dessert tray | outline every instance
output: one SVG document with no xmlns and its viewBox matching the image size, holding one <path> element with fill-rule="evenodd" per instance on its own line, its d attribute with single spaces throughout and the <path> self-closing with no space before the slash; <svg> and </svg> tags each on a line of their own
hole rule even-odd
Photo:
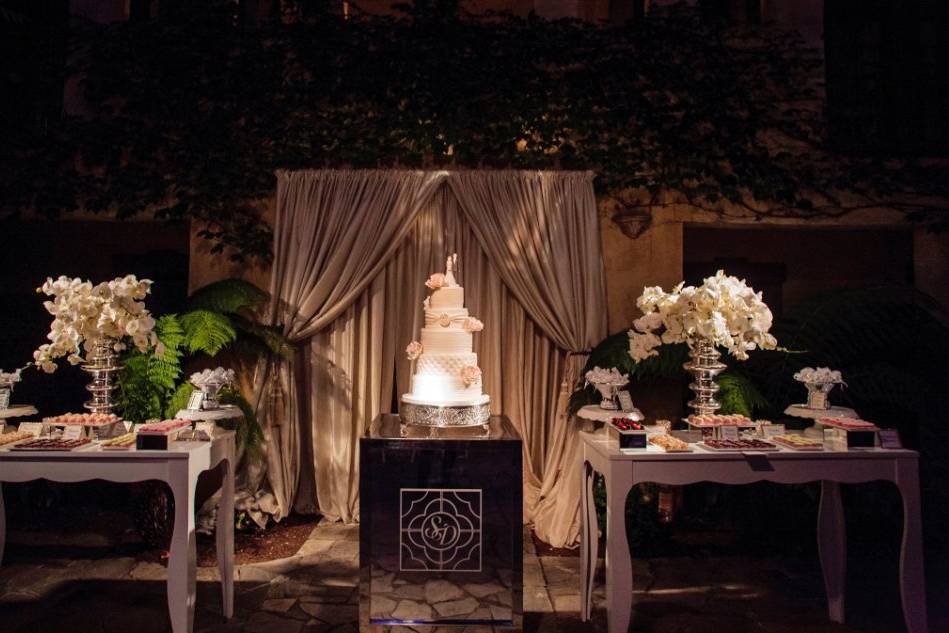
<svg viewBox="0 0 949 633">
<path fill-rule="evenodd" d="M 100 443 L 100 449 L 107 451 L 116 451 L 129 450 L 135 447 L 136 441 L 136 433 L 127 433 L 118 437 L 107 440 Z"/>
<path fill-rule="evenodd" d="M 878 431 L 879 429 L 875 424 L 864 420 L 851 418 L 837 418 L 825 417 L 817 420 L 818 424 L 843 429 L 849 431 Z"/>
<path fill-rule="evenodd" d="M 779 445 L 792 450 L 799 451 L 824 451 L 823 444 L 821 441 L 809 438 L 799 435 L 784 434 L 770 437 L 769 440 Z"/>
<path fill-rule="evenodd" d="M 704 449 L 713 452 L 727 452 L 760 451 L 771 452 L 780 451 L 781 449 L 773 443 L 758 439 L 740 439 L 736 440 L 728 439 L 705 439 L 697 445 Z"/>
<path fill-rule="evenodd" d="M 57 416 L 44 418 L 44 422 L 52 426 L 64 426 L 81 425 L 85 427 L 98 427 L 111 426 L 122 419 L 114 414 L 98 413 L 68 413 Z"/>
<path fill-rule="evenodd" d="M 86 448 L 93 446 L 92 442 L 88 438 L 72 439 L 53 439 L 46 438 L 42 439 L 35 439 L 23 442 L 14 445 L 9 449 L 12 451 L 51 451 L 66 452 Z"/>
<path fill-rule="evenodd" d="M 139 435 L 151 435 L 156 436 L 168 435 L 184 428 L 191 426 L 191 421 L 185 420 L 174 419 L 159 422 L 145 423 L 136 430 Z"/>
<path fill-rule="evenodd" d="M 24 431 L 14 431 L 12 432 L 0 434 L 0 447 L 6 446 L 35 437 L 32 433 Z"/>
<path fill-rule="evenodd" d="M 649 443 L 663 451 L 669 453 L 682 453 L 693 452 L 691 445 L 680 439 L 670 435 L 661 434 L 663 435 L 655 435 L 648 438 Z"/>
<path fill-rule="evenodd" d="M 684 419 L 690 426 L 702 428 L 713 428 L 723 426 L 754 427 L 755 423 L 746 416 L 738 414 L 730 415 L 708 414 L 702 415 L 691 415 Z"/>
</svg>

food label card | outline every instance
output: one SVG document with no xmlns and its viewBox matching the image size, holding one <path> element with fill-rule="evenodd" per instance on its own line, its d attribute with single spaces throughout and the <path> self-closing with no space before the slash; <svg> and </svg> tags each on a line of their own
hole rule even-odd
<svg viewBox="0 0 949 633">
<path fill-rule="evenodd" d="M 35 437 L 39 438 L 42 434 L 44 426 L 44 422 L 21 422 L 18 427 L 18 431 L 31 433 Z"/>
<path fill-rule="evenodd" d="M 786 431 L 784 424 L 772 424 L 770 425 L 765 425 L 761 427 L 763 431 L 763 436 L 766 440 L 780 435 L 784 435 Z"/>
<path fill-rule="evenodd" d="M 739 440 L 739 428 L 736 426 L 720 426 L 720 435 L 721 439 L 730 440 Z"/>
<path fill-rule="evenodd" d="M 76 424 L 72 425 L 66 425 L 63 431 L 62 438 L 63 439 L 67 440 L 72 439 L 81 439 L 82 435 L 83 429 L 82 425 Z"/>
<path fill-rule="evenodd" d="M 629 391 L 623 391 L 619 391 L 617 395 L 620 405 L 622 411 L 626 412 L 630 412 L 634 410 L 634 404 Z"/>
</svg>

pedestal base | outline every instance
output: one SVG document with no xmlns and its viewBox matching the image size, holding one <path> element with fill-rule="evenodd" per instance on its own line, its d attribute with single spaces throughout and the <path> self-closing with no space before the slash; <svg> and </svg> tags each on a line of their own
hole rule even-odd
<svg viewBox="0 0 949 633">
<path fill-rule="evenodd" d="M 400 415 L 402 422 L 406 425 L 422 426 L 444 428 L 482 426 L 486 424 L 490 416 L 489 402 L 475 405 L 457 406 L 427 405 L 410 403 L 403 399 L 400 408 Z"/>
</svg>

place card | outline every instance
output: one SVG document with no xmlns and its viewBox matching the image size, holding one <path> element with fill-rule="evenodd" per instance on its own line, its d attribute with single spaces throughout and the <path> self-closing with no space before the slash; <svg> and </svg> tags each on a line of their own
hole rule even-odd
<svg viewBox="0 0 949 633">
<path fill-rule="evenodd" d="M 723 426 L 719 427 L 720 439 L 729 440 L 736 440 L 740 439 L 739 434 L 739 428 L 736 426 L 730 426 Z"/>
<path fill-rule="evenodd" d="M 634 404 L 629 391 L 624 390 L 618 392 L 617 395 L 620 405 L 622 411 L 626 412 L 630 412 L 635 409 Z"/>
<path fill-rule="evenodd" d="M 35 437 L 39 438 L 42 434 L 44 429 L 44 422 L 21 422 L 18 427 L 18 431 L 31 433 Z"/>
<path fill-rule="evenodd" d="M 197 423 L 195 428 L 196 438 L 202 441 L 208 441 L 212 439 L 216 430 L 216 424 L 212 421 L 202 421 Z"/>
<path fill-rule="evenodd" d="M 6 409 L 10 408 L 11 390 L 6 389 L 0 392 L 0 409 Z"/>
<path fill-rule="evenodd" d="M 76 424 L 71 425 L 66 425 L 63 430 L 62 439 L 66 440 L 75 439 L 81 439 L 82 437 L 83 429 L 82 425 Z"/>
<path fill-rule="evenodd" d="M 196 390 L 192 392 L 190 397 L 186 409 L 193 411 L 201 411 L 204 399 L 204 391 Z"/>
<path fill-rule="evenodd" d="M 773 424 L 769 425 L 762 425 L 763 439 L 769 439 L 777 436 L 786 434 L 786 428 L 784 424 Z"/>
<path fill-rule="evenodd" d="M 885 449 L 899 449 L 903 448 L 898 430 L 894 429 L 880 429 L 878 433 L 880 439 L 881 447 Z"/>
</svg>

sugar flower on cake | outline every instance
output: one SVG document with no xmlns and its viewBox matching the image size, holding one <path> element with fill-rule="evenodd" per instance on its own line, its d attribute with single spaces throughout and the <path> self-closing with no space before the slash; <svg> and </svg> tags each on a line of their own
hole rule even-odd
<svg viewBox="0 0 949 633">
<path fill-rule="evenodd" d="M 841 372 L 837 370 L 832 370 L 827 367 L 816 367 L 818 368 L 805 367 L 793 375 L 794 379 L 805 384 L 846 384 L 842 377 Z"/>
<path fill-rule="evenodd" d="M 466 386 L 470 386 L 478 383 L 481 381 L 482 373 L 479 367 L 472 365 L 467 365 L 461 369 L 461 379 Z"/>
<path fill-rule="evenodd" d="M 100 343 L 109 343 L 116 352 L 123 351 L 128 342 L 144 353 L 153 347 L 160 357 L 165 352 L 154 331 L 155 322 L 142 301 L 150 291 L 152 281 L 138 279 L 132 274 L 93 286 L 90 281 L 62 276 L 55 280 L 50 278 L 36 291 L 54 298 L 43 305 L 54 318 L 47 336 L 50 342 L 42 345 L 34 352 L 34 363 L 49 374 L 56 369 L 55 359 L 65 357 L 73 365 L 85 362 L 84 352 L 90 352 Z"/>
<path fill-rule="evenodd" d="M 463 329 L 468 332 L 479 332 L 483 330 L 484 326 L 483 322 L 478 319 L 474 317 L 467 317 L 463 324 Z"/>
<path fill-rule="evenodd" d="M 769 332 L 773 319 L 771 311 L 762 299 L 762 293 L 757 293 L 743 281 L 719 270 L 715 276 L 706 278 L 701 286 L 695 287 L 680 283 L 667 293 L 661 287 L 646 287 L 636 303 L 643 313 L 628 332 L 630 356 L 637 362 L 657 354 L 656 349 L 659 345 L 684 342 L 692 346 L 704 339 L 724 348 L 738 360 L 747 360 L 749 351 L 756 349 L 776 349 L 777 341 Z"/>
<path fill-rule="evenodd" d="M 434 290 L 444 287 L 446 279 L 444 274 L 440 273 L 434 273 L 425 281 L 425 286 L 432 290 Z"/>
<path fill-rule="evenodd" d="M 628 383 L 629 379 L 628 374 L 621 374 L 617 368 L 604 369 L 597 366 L 585 373 L 586 383 L 596 385 L 600 384 L 607 385 L 615 385 L 620 386 Z"/>
<path fill-rule="evenodd" d="M 417 341 L 411 341 L 406 348 L 406 353 L 409 360 L 415 360 L 421 355 L 423 351 L 423 347 L 421 343 Z"/>
</svg>

